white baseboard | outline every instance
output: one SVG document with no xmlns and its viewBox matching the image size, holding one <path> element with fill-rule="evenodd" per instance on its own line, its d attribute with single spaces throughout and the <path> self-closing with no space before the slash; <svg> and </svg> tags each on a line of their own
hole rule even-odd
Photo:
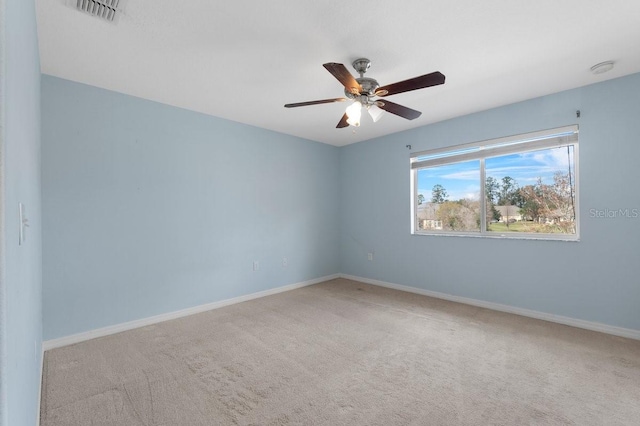
<svg viewBox="0 0 640 426">
<path fill-rule="evenodd" d="M 633 339 L 640 340 L 640 330 L 630 329 L 619 327 L 526 309 L 438 292 L 346 274 L 334 274 L 331 275 L 275 288 L 230 299 L 214 302 L 164 314 L 132 321 L 46 341 L 42 345 L 42 351 L 41 370 L 45 351 L 133 329 L 195 314 L 267 296 L 316 284 L 336 278 L 344 278 L 369 284 L 465 304 L 552 322 L 613 335 Z"/>
<path fill-rule="evenodd" d="M 557 315 L 485 301 L 453 295 L 402 285 L 361 277 L 344 274 L 339 274 L 341 278 L 362 282 L 368 284 L 399 290 L 431 297 L 465 304 L 518 315 L 547 321 L 575 327 L 622 337 L 640 340 L 640 330 L 619 327 Z"/>
<path fill-rule="evenodd" d="M 39 381 L 38 398 L 36 418 L 36 426 L 40 426 L 40 414 L 41 410 L 42 392 L 43 371 L 44 369 L 44 347 L 45 346 L 41 345 L 41 355 L 40 362 Z"/>
<path fill-rule="evenodd" d="M 43 351 L 61 347 L 121 332 L 199 313 L 247 301 L 292 290 L 316 284 L 340 277 L 340 274 L 335 274 L 301 282 L 283 286 L 250 294 L 197 306 L 181 310 L 158 315 L 102 328 L 49 340 L 43 342 Z"/>
</svg>

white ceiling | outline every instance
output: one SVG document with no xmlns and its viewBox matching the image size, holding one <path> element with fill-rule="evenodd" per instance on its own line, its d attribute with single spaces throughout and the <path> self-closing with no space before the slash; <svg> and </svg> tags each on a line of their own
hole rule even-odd
<svg viewBox="0 0 640 426">
<path fill-rule="evenodd" d="M 42 72 L 51 75 L 333 145 L 342 146 L 482 110 L 630 74 L 640 72 L 640 0 L 464 0 L 448 1 L 414 0 L 397 1 L 381 0 L 320 1 L 278 0 L 212 1 L 124 0 L 124 12 L 116 24 L 106 23 L 72 8 L 76 0 L 36 0 Z M 436 71 L 447 75 L 444 85 L 392 96 L 388 99 L 424 113 L 412 122 L 387 113 L 377 124 L 364 115 L 360 128 L 335 129 L 347 104 L 337 103 L 286 109 L 283 104 L 344 96 L 341 84 L 321 66 L 327 62 L 342 62 L 355 75 L 350 63 L 361 56 L 373 60 L 367 75 L 384 85 Z M 588 68 L 607 59 L 617 62 L 613 71 L 593 76 Z"/>
</svg>

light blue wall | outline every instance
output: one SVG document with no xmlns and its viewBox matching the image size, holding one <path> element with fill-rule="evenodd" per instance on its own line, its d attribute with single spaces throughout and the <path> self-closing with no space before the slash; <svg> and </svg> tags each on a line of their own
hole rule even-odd
<svg viewBox="0 0 640 426">
<path fill-rule="evenodd" d="M 590 209 L 640 209 L 640 192 L 637 188 L 640 177 L 640 73 L 630 76 L 479 113 L 344 147 L 341 151 L 341 272 L 348 274 L 455 295 L 640 330 L 640 261 L 640 218 L 590 218 Z M 413 152 L 567 125 L 576 123 L 580 125 L 580 204 L 581 242 L 510 240 L 410 235 L 410 202 L 409 143 Z M 369 251 L 375 252 L 374 262 L 366 261 Z M 576 118 L 575 110 L 582 110 L 581 119 Z"/>
<path fill-rule="evenodd" d="M 640 208 L 640 196 L 632 184 L 640 179 L 636 161 L 640 156 L 640 74 L 479 113 L 342 148 L 336 148 L 51 77 L 43 76 L 43 95 L 44 335 L 50 339 L 332 274 L 338 272 L 622 327 L 640 329 L 640 288 L 635 284 L 640 268 L 640 219 L 607 219 L 590 217 L 590 209 Z M 416 151 L 573 124 L 580 124 L 580 170 L 581 242 L 504 240 L 410 235 L 409 145 Z M 252 271 L 252 260 L 260 260 L 260 271 Z M 289 268 L 282 268 L 282 257 L 289 257 Z M 366 261 L 369 250 L 376 254 L 373 262 Z"/>
<path fill-rule="evenodd" d="M 2 7 L 2 36 L 4 40 L 2 52 L 2 89 L 0 93 L 0 108 L 2 112 L 2 197 L 0 208 L 2 216 L 0 260 L 0 367 L 0 426 L 35 425 L 37 416 L 42 330 L 41 307 L 41 218 L 40 157 L 40 70 L 34 2 L 21 0 L 6 0 L 0 3 Z M 25 244 L 18 246 L 19 224 L 18 205 L 24 203 L 30 224 Z"/>
<path fill-rule="evenodd" d="M 338 220 L 339 148 L 268 131 L 48 76 L 42 76 L 44 257 L 43 261 L 44 337 L 50 339 L 334 274 L 338 272 Z M 252 271 L 253 260 L 260 261 L 260 270 Z M 289 259 L 289 267 L 282 267 L 283 256 Z"/>
</svg>

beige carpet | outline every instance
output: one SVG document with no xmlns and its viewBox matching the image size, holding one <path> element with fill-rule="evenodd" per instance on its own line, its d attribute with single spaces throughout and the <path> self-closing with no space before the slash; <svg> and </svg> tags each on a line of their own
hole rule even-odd
<svg viewBox="0 0 640 426">
<path fill-rule="evenodd" d="M 41 424 L 45 426 L 125 425 L 129 426 L 270 425 L 640 425 L 640 342 L 339 279 L 320 284 L 50 351 L 45 356 Z"/>
</svg>

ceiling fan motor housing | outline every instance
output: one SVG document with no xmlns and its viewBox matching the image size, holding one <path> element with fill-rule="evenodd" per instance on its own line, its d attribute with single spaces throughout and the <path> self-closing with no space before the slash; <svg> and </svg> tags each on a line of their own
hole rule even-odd
<svg viewBox="0 0 640 426">
<path fill-rule="evenodd" d="M 364 78 L 357 78 L 356 80 L 360 85 L 362 89 L 359 93 L 353 93 L 345 89 L 344 93 L 347 98 L 351 99 L 355 99 L 362 96 L 372 97 L 375 96 L 376 90 L 378 89 L 379 85 L 375 79 L 363 77 Z"/>
</svg>

